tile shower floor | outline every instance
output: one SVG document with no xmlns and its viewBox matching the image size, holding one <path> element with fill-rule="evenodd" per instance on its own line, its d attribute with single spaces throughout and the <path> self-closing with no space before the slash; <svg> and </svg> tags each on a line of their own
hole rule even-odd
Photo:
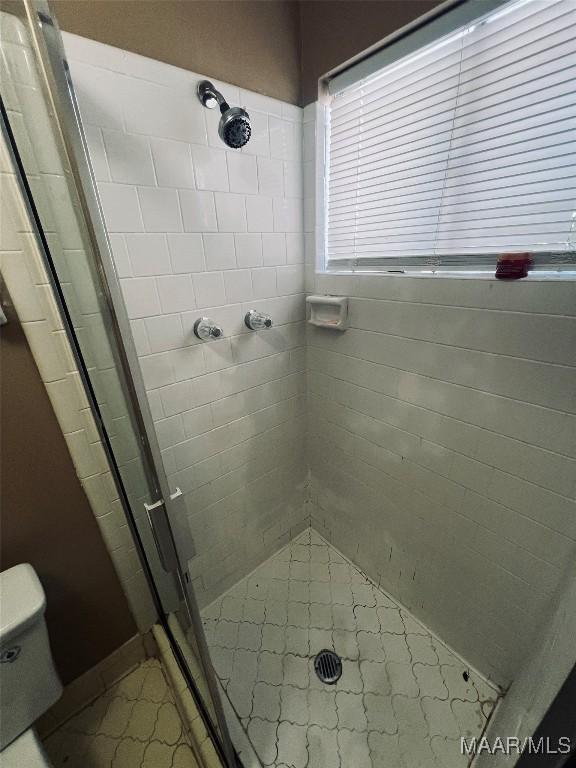
<svg viewBox="0 0 576 768">
<path fill-rule="evenodd" d="M 193 754 L 161 665 L 157 659 L 150 659 L 143 663 L 49 736 L 43 744 L 55 768 L 198 768 L 198 764 Z"/>
<path fill-rule="evenodd" d="M 310 528 L 202 612 L 214 666 L 231 704 L 263 765 L 283 768 L 460 768 L 468 763 L 460 754 L 460 736 L 480 735 L 496 703 L 499 692 L 471 670 L 428 630 L 368 580 L 364 574 Z M 314 673 L 313 656 L 324 648 L 333 649 L 343 658 L 343 673 L 337 685 L 323 684 Z"/>
</svg>

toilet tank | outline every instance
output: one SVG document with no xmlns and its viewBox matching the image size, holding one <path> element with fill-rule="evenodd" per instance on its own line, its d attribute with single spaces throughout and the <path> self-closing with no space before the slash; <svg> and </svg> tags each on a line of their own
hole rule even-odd
<svg viewBox="0 0 576 768">
<path fill-rule="evenodd" d="M 21 564 L 0 573 L 0 751 L 32 725 L 61 695 L 62 687 L 52 659 L 47 629 L 44 617 L 46 602 L 44 590 L 32 566 L 28 564 Z"/>
</svg>

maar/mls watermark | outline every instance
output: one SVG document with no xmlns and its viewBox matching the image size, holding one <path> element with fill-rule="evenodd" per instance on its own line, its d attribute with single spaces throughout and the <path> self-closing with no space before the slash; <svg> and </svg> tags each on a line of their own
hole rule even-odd
<svg viewBox="0 0 576 768">
<path fill-rule="evenodd" d="M 472 756 L 480 754 L 490 754 L 519 755 L 523 754 L 566 755 L 570 753 L 572 748 L 572 741 L 570 737 L 564 736 L 554 739 L 543 737 L 536 739 L 532 736 L 521 739 L 517 737 L 497 737 L 491 740 L 484 736 L 480 738 L 474 737 L 469 739 L 462 737 L 460 741 L 461 754 Z"/>
</svg>

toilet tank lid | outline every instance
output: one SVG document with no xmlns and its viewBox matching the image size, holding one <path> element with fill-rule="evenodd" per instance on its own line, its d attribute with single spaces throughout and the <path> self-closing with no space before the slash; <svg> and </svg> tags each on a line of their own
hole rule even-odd
<svg viewBox="0 0 576 768">
<path fill-rule="evenodd" d="M 24 630 L 36 621 L 44 612 L 46 605 L 45 593 L 36 573 L 31 564 L 20 564 L 0 573 L 0 643 L 3 644 L 16 634 Z"/>
</svg>

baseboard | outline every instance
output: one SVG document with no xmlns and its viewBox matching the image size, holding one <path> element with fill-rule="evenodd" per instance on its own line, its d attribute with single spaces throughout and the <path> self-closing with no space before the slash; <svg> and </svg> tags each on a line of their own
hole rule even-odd
<svg viewBox="0 0 576 768">
<path fill-rule="evenodd" d="M 137 634 L 85 673 L 65 687 L 62 696 L 57 703 L 46 712 L 35 724 L 37 730 L 41 738 L 45 738 L 75 714 L 93 701 L 106 690 L 147 658 L 158 656 L 158 651 L 151 631 L 143 635 Z"/>
</svg>

